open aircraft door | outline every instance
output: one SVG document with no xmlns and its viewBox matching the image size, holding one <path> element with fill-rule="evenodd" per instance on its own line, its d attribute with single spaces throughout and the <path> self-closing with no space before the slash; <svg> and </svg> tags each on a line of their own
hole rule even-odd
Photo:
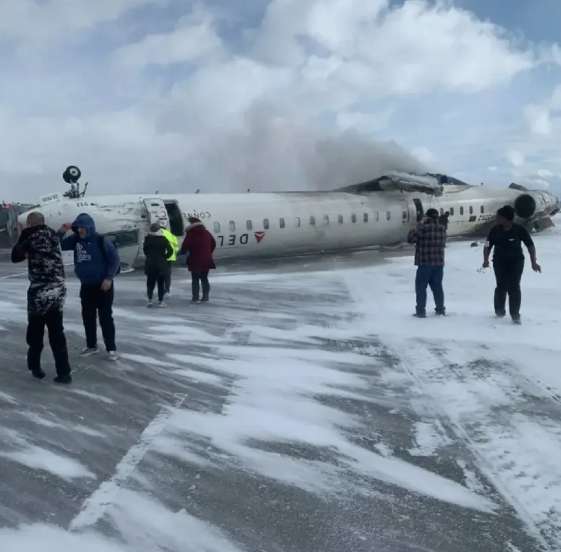
<svg viewBox="0 0 561 552">
<path fill-rule="evenodd" d="M 410 220 L 410 208 L 408 202 L 405 200 L 399 200 L 400 208 L 401 206 L 401 210 L 400 217 L 401 215 L 402 224 L 408 224 Z"/>
<path fill-rule="evenodd" d="M 169 230 L 170 226 L 169 216 L 166 207 L 164 203 L 161 199 L 157 198 L 151 198 L 147 199 L 144 199 L 143 202 L 148 212 L 150 224 L 159 223 L 163 226 Z"/>
</svg>

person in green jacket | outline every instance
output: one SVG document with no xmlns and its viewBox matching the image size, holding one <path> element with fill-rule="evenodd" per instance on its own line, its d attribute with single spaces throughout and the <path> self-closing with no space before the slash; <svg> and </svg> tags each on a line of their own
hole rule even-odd
<svg viewBox="0 0 561 552">
<path fill-rule="evenodd" d="M 177 255 L 179 248 L 178 240 L 176 236 L 172 233 L 165 227 L 164 223 L 160 223 L 161 228 L 163 236 L 168 240 L 173 249 L 173 253 L 167 258 L 168 264 L 168 269 L 165 282 L 165 292 L 168 296 L 170 295 L 171 281 L 172 268 L 173 264 L 177 259 Z"/>
</svg>

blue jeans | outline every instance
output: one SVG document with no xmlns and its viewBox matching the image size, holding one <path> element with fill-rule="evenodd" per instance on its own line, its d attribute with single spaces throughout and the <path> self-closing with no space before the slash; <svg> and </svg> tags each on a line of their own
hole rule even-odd
<svg viewBox="0 0 561 552">
<path fill-rule="evenodd" d="M 427 292 L 427 286 L 431 288 L 435 303 L 435 311 L 438 313 L 445 313 L 443 283 L 443 266 L 430 266 L 424 265 L 418 267 L 415 280 L 416 298 L 416 310 L 417 314 L 426 314 Z"/>
</svg>

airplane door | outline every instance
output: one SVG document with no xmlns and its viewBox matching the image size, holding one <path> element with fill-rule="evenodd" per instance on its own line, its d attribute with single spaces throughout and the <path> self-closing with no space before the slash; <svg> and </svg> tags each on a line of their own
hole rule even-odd
<svg viewBox="0 0 561 552">
<path fill-rule="evenodd" d="M 421 200 L 417 199 L 416 197 L 413 201 L 416 209 L 417 221 L 417 223 L 421 221 L 424 215 L 424 209 Z"/>
<path fill-rule="evenodd" d="M 410 214 L 408 202 L 404 200 L 399 200 L 399 202 L 401 209 L 401 214 L 402 224 L 408 224 L 410 219 Z"/>
<path fill-rule="evenodd" d="M 161 199 L 157 198 L 150 198 L 148 199 L 144 199 L 143 202 L 148 212 L 150 224 L 159 223 L 164 223 L 165 228 L 170 229 L 170 225 L 169 216 L 166 207 L 164 203 Z"/>
</svg>

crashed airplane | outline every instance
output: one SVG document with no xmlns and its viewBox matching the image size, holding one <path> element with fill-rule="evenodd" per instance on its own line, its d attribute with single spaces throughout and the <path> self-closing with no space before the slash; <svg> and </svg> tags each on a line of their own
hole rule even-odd
<svg viewBox="0 0 561 552">
<path fill-rule="evenodd" d="M 79 213 L 86 212 L 94 218 L 98 231 L 114 242 L 126 267 L 140 266 L 145 262 L 141 246 L 151 223 L 160 222 L 178 237 L 184 236 L 190 216 L 200 219 L 213 234 L 217 242 L 216 257 L 233 259 L 301 255 L 332 251 L 351 250 L 379 246 L 395 246 L 403 243 L 410 229 L 421 219 L 428 208 L 436 208 L 442 214 L 449 212 L 448 236 L 453 237 L 484 237 L 494 222 L 496 210 L 506 204 L 514 207 L 518 222 L 531 230 L 538 231 L 552 225 L 551 217 L 560 210 L 558 198 L 546 191 L 531 190 L 513 183 L 509 187 L 491 186 L 473 186 L 441 174 L 415 174 L 392 172 L 373 180 L 326 192 L 240 193 L 181 194 L 173 193 L 88 196 L 80 188 L 81 172 L 76 166 L 69 166 L 62 176 L 70 187 L 70 192 L 45 194 L 33 210 L 43 212 L 49 226 L 57 230 L 65 223 L 72 222 Z M 24 225 L 28 212 L 19 215 L 18 224 Z"/>
</svg>

